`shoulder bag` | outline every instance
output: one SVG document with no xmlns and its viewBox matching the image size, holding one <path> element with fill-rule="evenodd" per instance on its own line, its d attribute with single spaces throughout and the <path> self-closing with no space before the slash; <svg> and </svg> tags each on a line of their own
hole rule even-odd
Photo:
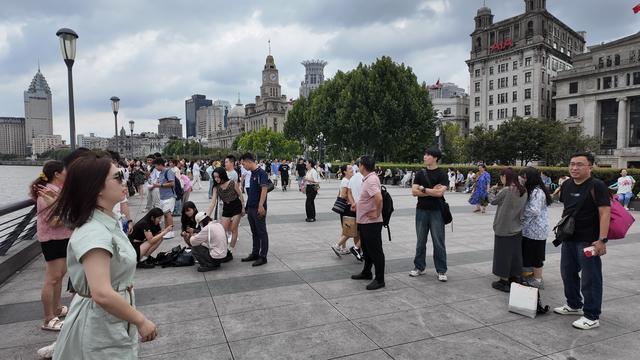
<svg viewBox="0 0 640 360">
<path fill-rule="evenodd" d="M 448 204 L 445 199 L 443 195 L 441 198 L 440 196 L 439 204 L 443 219 L 443 221 L 445 225 L 451 223 L 453 219 L 452 214 L 450 210 L 449 204 Z M 422 170 L 424 176 L 426 180 L 429 187 L 429 188 L 433 188 L 433 185 L 432 185 L 427 173 L 426 170 Z"/>
<path fill-rule="evenodd" d="M 593 182 L 590 178 L 590 183 L 587 191 L 585 195 L 581 198 L 572 212 L 563 216 L 557 224 L 553 229 L 555 236 L 555 240 L 552 242 L 555 247 L 559 246 L 562 242 L 568 239 L 573 236 L 575 229 L 575 216 L 579 211 L 582 207 L 586 199 L 590 194 L 593 187 Z"/>
</svg>

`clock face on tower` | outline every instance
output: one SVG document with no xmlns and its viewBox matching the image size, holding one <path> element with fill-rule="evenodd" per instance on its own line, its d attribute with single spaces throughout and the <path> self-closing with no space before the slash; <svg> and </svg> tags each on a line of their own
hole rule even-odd
<svg viewBox="0 0 640 360">
<path fill-rule="evenodd" d="M 271 81 L 275 81 L 277 79 L 277 75 L 275 73 L 271 73 L 270 76 Z"/>
</svg>

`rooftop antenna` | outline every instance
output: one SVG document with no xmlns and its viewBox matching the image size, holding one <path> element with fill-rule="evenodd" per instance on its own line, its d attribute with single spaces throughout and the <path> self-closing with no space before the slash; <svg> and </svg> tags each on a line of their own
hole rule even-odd
<svg viewBox="0 0 640 360">
<path fill-rule="evenodd" d="M 38 72 L 40 72 L 40 65 L 39 56 L 38 59 Z"/>
<path fill-rule="evenodd" d="M 271 49 L 270 38 L 268 41 L 269 55 L 271 55 Z"/>
<path fill-rule="evenodd" d="M 238 92 L 238 99 L 237 104 L 241 104 L 240 99 L 240 92 Z"/>
</svg>

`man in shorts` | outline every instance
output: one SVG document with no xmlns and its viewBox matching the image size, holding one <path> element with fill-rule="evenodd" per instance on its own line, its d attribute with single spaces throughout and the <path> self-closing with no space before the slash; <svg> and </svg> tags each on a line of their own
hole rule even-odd
<svg viewBox="0 0 640 360">
<path fill-rule="evenodd" d="M 159 173 L 158 180 L 153 185 L 154 188 L 159 188 L 160 206 L 164 214 L 165 227 L 173 226 L 173 220 L 172 213 L 175 206 L 176 196 L 174 191 L 175 173 L 170 169 L 165 166 L 165 160 L 161 158 L 155 158 L 154 164 Z M 172 238 L 175 236 L 174 231 L 169 231 L 162 237 L 166 239 Z"/>
</svg>

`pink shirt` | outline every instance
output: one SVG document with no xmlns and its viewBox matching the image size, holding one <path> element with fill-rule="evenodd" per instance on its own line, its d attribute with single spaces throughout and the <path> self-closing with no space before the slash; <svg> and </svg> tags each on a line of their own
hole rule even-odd
<svg viewBox="0 0 640 360">
<path fill-rule="evenodd" d="M 186 175 L 182 175 L 180 176 L 182 187 L 183 185 L 183 190 L 184 192 L 188 192 L 192 190 L 192 184 L 188 177 Z"/>
<path fill-rule="evenodd" d="M 69 239 L 73 231 L 67 228 L 63 225 L 59 225 L 55 226 L 48 223 L 46 220 L 50 212 L 45 210 L 48 204 L 39 196 L 36 201 L 37 213 L 37 237 L 40 242 L 45 242 L 51 240 L 56 240 Z M 55 185 L 48 183 L 46 187 L 59 193 L 60 188 Z"/>
<path fill-rule="evenodd" d="M 379 223 L 383 221 L 381 213 L 375 218 L 370 218 L 368 213 L 376 209 L 375 199 L 375 195 L 381 192 L 381 187 L 379 179 L 375 172 L 372 172 L 363 178 L 360 196 L 357 201 L 356 212 L 356 222 L 359 224 Z"/>
</svg>

